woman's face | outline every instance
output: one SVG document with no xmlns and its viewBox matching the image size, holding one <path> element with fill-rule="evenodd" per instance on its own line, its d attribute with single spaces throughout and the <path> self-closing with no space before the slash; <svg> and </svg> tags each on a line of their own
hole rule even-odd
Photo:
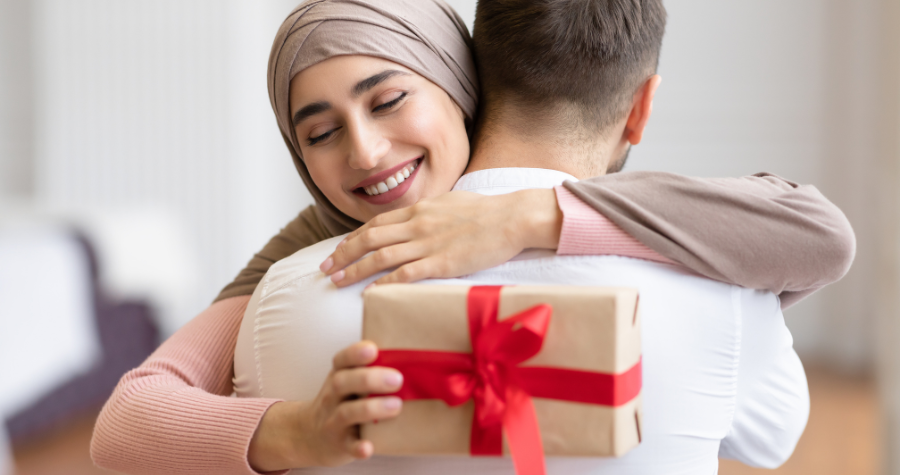
<svg viewBox="0 0 900 475">
<path fill-rule="evenodd" d="M 381 213 L 411 205 L 423 198 L 432 197 L 449 191 L 464 171 L 469 157 L 469 144 L 462 111 L 444 90 L 410 70 L 390 61 L 367 56 L 341 56 L 331 58 L 304 70 L 290 82 L 290 108 L 301 153 L 312 179 L 333 205 L 349 216 L 364 222 Z"/>
</svg>

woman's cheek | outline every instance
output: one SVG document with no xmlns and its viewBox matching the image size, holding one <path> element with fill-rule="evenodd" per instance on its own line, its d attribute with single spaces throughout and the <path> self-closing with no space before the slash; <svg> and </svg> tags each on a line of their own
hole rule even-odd
<svg viewBox="0 0 900 475">
<path fill-rule="evenodd" d="M 430 107 L 414 112 L 410 127 L 410 137 L 415 137 L 434 157 L 432 165 L 436 171 L 447 174 L 446 178 L 450 179 L 451 188 L 459 178 L 467 165 L 469 156 L 469 145 L 463 122 L 451 107 L 440 102 L 436 104 L 432 103 Z"/>
</svg>

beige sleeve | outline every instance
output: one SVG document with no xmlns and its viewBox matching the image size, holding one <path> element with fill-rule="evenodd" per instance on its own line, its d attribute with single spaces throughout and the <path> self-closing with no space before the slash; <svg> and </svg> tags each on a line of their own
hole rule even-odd
<svg viewBox="0 0 900 475">
<path fill-rule="evenodd" d="M 840 209 L 824 197 L 814 186 L 795 184 L 774 175 L 764 173 L 740 178 L 694 178 L 660 172 L 628 172 L 609 175 L 565 184 L 566 188 L 650 248 L 706 277 L 755 289 L 766 289 L 780 295 L 783 307 L 787 307 L 820 288 L 838 280 L 848 271 L 855 254 L 855 235 L 849 222 Z"/>
<path fill-rule="evenodd" d="M 251 259 L 245 268 L 241 270 L 234 280 L 222 290 L 215 300 L 217 302 L 230 297 L 252 295 L 256 287 L 271 266 L 276 262 L 291 255 L 301 249 L 310 246 L 333 236 L 320 221 L 314 206 L 309 206 L 267 243 L 264 248 Z"/>
</svg>

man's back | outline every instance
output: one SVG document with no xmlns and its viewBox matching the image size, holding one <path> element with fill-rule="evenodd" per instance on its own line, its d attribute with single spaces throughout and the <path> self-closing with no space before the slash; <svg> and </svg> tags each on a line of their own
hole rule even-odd
<svg viewBox="0 0 900 475">
<path fill-rule="evenodd" d="M 643 321 L 644 421 L 642 444 L 621 458 L 547 458 L 548 473 L 677 474 L 716 473 L 719 454 L 757 466 L 775 466 L 787 459 L 804 428 L 808 413 L 808 397 L 805 378 L 780 312 L 777 298 L 771 294 L 719 283 L 687 273 L 677 267 L 621 257 L 562 257 L 534 251 L 506 264 L 460 279 L 429 281 L 427 285 L 520 284 L 559 284 L 638 287 Z M 332 355 L 361 338 L 362 288 L 368 281 L 340 290 L 318 271 L 318 265 L 340 241 L 336 238 L 306 249 L 272 267 L 249 305 L 236 349 L 235 384 L 239 395 L 312 400 L 330 370 Z M 330 473 L 513 473 L 510 459 L 451 457 L 379 457 L 326 471 Z"/>
</svg>

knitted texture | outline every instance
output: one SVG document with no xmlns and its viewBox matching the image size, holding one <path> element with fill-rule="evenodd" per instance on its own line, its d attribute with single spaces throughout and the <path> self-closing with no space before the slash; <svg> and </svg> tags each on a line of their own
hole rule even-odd
<svg viewBox="0 0 900 475">
<path fill-rule="evenodd" d="M 558 204 L 563 213 L 564 219 L 557 251 L 558 255 L 618 255 L 643 259 L 665 263 L 674 264 L 675 262 L 663 256 L 641 243 L 603 215 L 599 213 L 563 186 L 555 187 Z"/>
<path fill-rule="evenodd" d="M 264 413 L 277 399 L 242 399 L 231 397 L 234 351 L 240 324 L 250 296 L 239 296 L 216 302 L 171 337 L 139 367 L 125 374 L 101 412 L 96 424 L 91 445 L 91 454 L 95 464 L 101 467 L 131 474 L 189 474 L 206 473 L 252 475 L 256 473 L 246 460 L 249 443 Z"/>
</svg>

